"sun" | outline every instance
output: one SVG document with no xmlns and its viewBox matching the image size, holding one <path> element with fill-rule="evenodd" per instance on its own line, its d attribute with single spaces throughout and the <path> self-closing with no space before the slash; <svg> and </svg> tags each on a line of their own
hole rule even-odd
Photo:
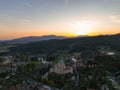
<svg viewBox="0 0 120 90">
<path fill-rule="evenodd" d="M 89 35 L 93 30 L 95 26 L 95 23 L 91 21 L 83 20 L 84 21 L 74 22 L 76 23 L 72 24 L 72 29 L 75 31 L 73 32 L 77 34 L 75 35 Z"/>
</svg>

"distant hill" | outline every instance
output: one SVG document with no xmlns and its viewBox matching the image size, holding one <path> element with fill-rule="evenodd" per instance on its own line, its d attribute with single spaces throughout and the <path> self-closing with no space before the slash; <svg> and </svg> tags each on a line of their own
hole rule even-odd
<svg viewBox="0 0 120 90">
<path fill-rule="evenodd" d="M 11 48 L 11 51 L 15 52 L 30 53 L 52 53 L 58 51 L 62 51 L 77 52 L 85 50 L 95 50 L 102 46 L 109 47 L 116 50 L 120 50 L 120 34 L 116 34 L 118 35 L 109 35 L 89 37 L 75 38 L 66 39 L 58 40 L 52 40 L 44 41 L 34 42 L 26 44 L 20 45 L 16 47 Z"/>
<path fill-rule="evenodd" d="M 2 42 L 15 43 L 23 43 L 34 42 L 47 40 L 58 39 L 66 39 L 66 37 L 62 36 L 48 35 L 44 35 L 46 36 L 32 36 L 19 38 L 11 40 L 6 40 Z"/>
</svg>

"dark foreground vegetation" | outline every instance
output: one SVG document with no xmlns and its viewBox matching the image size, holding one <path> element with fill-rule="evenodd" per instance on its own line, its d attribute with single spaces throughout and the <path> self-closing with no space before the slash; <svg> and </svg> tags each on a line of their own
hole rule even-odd
<svg viewBox="0 0 120 90">
<path fill-rule="evenodd" d="M 5 48 L 1 47 L 0 58 L 0 90 L 44 90 L 44 88 L 48 88 L 45 90 L 120 90 L 120 34 L 116 34 L 118 35 L 102 36 L 88 37 L 59 40 L 52 40 L 37 42 L 25 44 L 18 44 L 13 47 L 8 48 L 4 46 Z"/>
</svg>

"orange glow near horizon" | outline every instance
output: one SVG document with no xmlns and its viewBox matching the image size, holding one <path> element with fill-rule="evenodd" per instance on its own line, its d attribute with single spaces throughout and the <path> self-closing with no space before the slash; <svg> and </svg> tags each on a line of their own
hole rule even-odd
<svg viewBox="0 0 120 90">
<path fill-rule="evenodd" d="M 74 37 L 82 35 L 93 36 L 101 35 L 110 34 L 115 34 L 119 33 L 120 29 L 120 27 L 114 26 L 115 27 L 109 26 L 104 26 L 100 25 L 100 23 L 90 20 L 78 20 L 80 21 L 75 21 L 67 22 L 67 24 L 63 24 L 62 21 L 59 25 L 59 23 L 54 25 L 48 25 L 47 27 L 47 25 L 43 27 L 31 25 L 26 25 L 22 26 L 18 25 L 4 26 L 0 27 L 0 29 L 2 29 L 1 33 L 0 34 L 0 40 L 6 40 L 18 38 L 22 37 L 33 36 L 37 36 L 50 35 L 65 36 L 70 37 Z M 8 27 L 10 28 L 7 28 Z"/>
<path fill-rule="evenodd" d="M 70 32 L 72 33 L 67 32 L 63 32 L 59 33 L 61 32 L 56 33 L 58 32 L 52 33 L 54 32 L 49 33 L 48 31 L 48 33 L 44 32 L 40 33 L 42 32 L 33 32 L 29 33 L 31 32 L 27 33 L 29 32 L 25 33 L 26 32 L 22 33 L 18 33 L 14 34 L 16 33 L 10 35 L 10 33 L 6 34 L 6 37 L 4 34 L 0 36 L 1 40 L 6 40 L 18 38 L 30 36 L 39 36 L 50 35 L 63 36 L 70 37 L 74 37 L 82 35 L 92 36 L 103 35 L 113 34 L 117 34 L 119 32 L 116 31 L 115 33 L 114 30 L 110 30 L 112 31 L 108 33 L 107 31 L 105 32 L 106 31 L 102 32 L 103 31 L 99 32 L 101 31 L 95 32 L 96 31 L 86 33 L 85 31 L 86 34 L 80 34 L 73 32 L 74 33 Z"/>
</svg>

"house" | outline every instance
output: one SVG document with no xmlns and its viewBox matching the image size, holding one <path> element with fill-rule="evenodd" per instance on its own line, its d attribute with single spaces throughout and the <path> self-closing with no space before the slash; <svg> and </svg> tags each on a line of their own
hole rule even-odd
<svg viewBox="0 0 120 90">
<path fill-rule="evenodd" d="M 47 61 L 42 57 L 38 57 L 38 61 L 39 61 L 43 63 L 47 63 Z"/>
<path fill-rule="evenodd" d="M 47 86 L 43 86 L 40 90 L 51 90 L 51 88 Z"/>
</svg>

